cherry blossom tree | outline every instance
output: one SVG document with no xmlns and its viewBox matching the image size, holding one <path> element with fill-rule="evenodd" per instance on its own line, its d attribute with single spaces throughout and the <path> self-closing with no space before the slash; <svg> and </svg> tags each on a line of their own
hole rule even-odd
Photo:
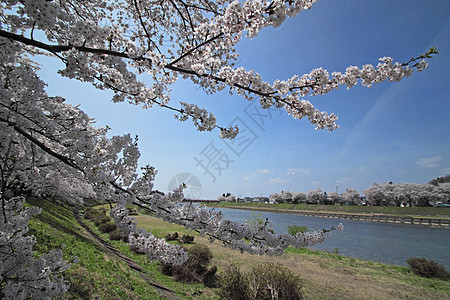
<svg viewBox="0 0 450 300">
<path fill-rule="evenodd" d="M 236 202 L 236 196 L 230 193 L 225 194 L 224 192 L 224 194 L 218 197 L 218 201 L 229 202 Z"/>
<path fill-rule="evenodd" d="M 343 198 L 336 192 L 330 192 L 328 195 L 329 201 L 330 199 L 331 204 L 335 204 L 339 202 L 340 198 L 341 199 Z"/>
<path fill-rule="evenodd" d="M 433 48 L 424 54 L 400 63 L 389 57 L 380 58 L 377 65 L 350 66 L 343 72 L 330 72 L 322 68 L 271 83 L 265 81 L 257 72 L 239 67 L 235 47 L 243 37 L 255 37 L 263 27 L 278 27 L 284 20 L 312 7 L 316 0 L 271 1 L 185 0 L 154 1 L 146 0 L 102 1 L 98 0 L 2 0 L 0 4 L 0 160 L 2 215 L 2 246 L 14 243 L 16 235 L 7 231 L 8 225 L 17 228 L 18 232 L 25 232 L 30 214 L 15 223 L 13 216 L 23 214 L 16 194 L 25 192 L 36 197 L 58 197 L 73 201 L 93 196 L 105 201 L 118 203 L 110 212 L 122 232 L 129 235 L 131 246 L 147 254 L 150 259 L 158 259 L 175 264 L 182 264 L 187 258 L 185 251 L 137 228 L 135 221 L 128 216 L 125 204 L 132 203 L 155 212 L 158 217 L 180 224 L 221 241 L 227 246 L 258 254 L 280 254 L 288 246 L 302 247 L 323 241 L 324 232 L 275 235 L 263 226 L 256 231 L 242 224 L 224 220 L 220 213 L 191 205 L 178 206 L 183 199 L 182 186 L 167 195 L 151 193 L 156 170 L 148 165 L 140 173 L 137 169 L 139 154 L 137 139 L 128 135 L 107 137 L 108 128 L 93 128 L 91 119 L 78 108 L 67 104 L 62 97 L 49 97 L 45 91 L 45 84 L 37 75 L 38 66 L 32 58 L 41 55 L 51 56 L 63 62 L 65 67 L 57 72 L 62 76 L 90 83 L 98 89 L 113 91 L 113 102 L 126 102 L 146 108 L 157 106 L 172 110 L 180 121 L 191 120 L 198 131 L 219 130 L 222 138 L 234 138 L 240 130 L 236 127 L 221 127 L 216 121 L 216 117 L 205 109 L 183 101 L 176 105 L 171 101 L 170 86 L 180 78 L 188 79 L 211 95 L 225 88 L 247 100 L 257 99 L 262 108 L 276 107 L 283 108 L 296 119 L 306 118 L 318 129 L 334 130 L 338 127 L 336 115 L 320 111 L 304 98 L 308 95 L 323 95 L 342 86 L 350 88 L 359 82 L 366 87 L 385 81 L 397 81 L 427 67 L 426 59 L 438 52 Z M 4 267 L 10 262 L 4 257 L 0 263 L 2 286 L 16 288 L 2 291 L 5 295 L 40 298 L 51 297 L 66 290 L 59 277 L 49 276 L 64 268 L 59 252 L 49 254 L 46 264 L 30 257 L 34 238 L 25 237 L 11 250 L 18 261 L 27 256 L 29 263 L 11 268 Z M 42 279 L 45 285 L 25 286 L 22 282 Z M 38 286 L 43 294 L 32 294 Z"/>
<path fill-rule="evenodd" d="M 442 201 L 445 202 L 449 200 L 450 191 L 447 184 L 440 184 L 437 186 L 430 184 L 400 183 L 375 183 L 367 190 L 363 192 L 367 196 L 367 200 L 370 205 L 401 206 L 401 205 L 418 206 L 431 206 L 432 202 Z"/>
<path fill-rule="evenodd" d="M 342 192 L 342 196 L 344 199 L 346 201 L 353 204 L 360 204 L 361 202 L 360 196 L 358 191 L 354 189 L 346 189 L 346 190 L 343 194 Z"/>
<path fill-rule="evenodd" d="M 438 183 L 437 190 L 439 197 L 439 201 L 440 199 L 443 203 L 450 204 L 450 182 L 440 182 L 442 183 Z"/>
<path fill-rule="evenodd" d="M 310 203 L 317 204 L 324 203 L 324 199 L 325 201 L 327 197 L 321 189 L 322 188 L 318 188 L 315 190 L 311 190 L 307 192 L 307 201 Z"/>
<path fill-rule="evenodd" d="M 192 120 L 197 129 L 201 131 L 219 128 L 222 138 L 234 138 L 238 132 L 238 128 L 225 128 L 217 125 L 215 116 L 194 104 L 181 102 L 179 107 L 170 106 L 170 87 L 179 77 L 189 79 L 210 94 L 226 88 L 248 100 L 258 99 L 263 109 L 273 106 L 282 107 L 295 118 L 307 117 L 317 129 L 337 129 L 337 116 L 319 111 L 309 101 L 301 99 L 309 95 L 323 95 L 343 85 L 350 88 L 359 82 L 368 87 L 383 81 L 398 81 L 412 74 L 413 70 L 421 71 L 427 67 L 426 58 L 437 52 L 433 47 L 426 53 L 402 63 L 395 62 L 389 57 L 382 57 L 376 66 L 368 64 L 361 67 L 351 66 L 343 72 L 329 72 L 321 67 L 308 73 L 271 83 L 265 82 L 257 72 L 236 66 L 238 55 L 235 50 L 236 44 L 244 37 L 256 37 L 263 27 L 277 27 L 288 17 L 294 17 L 303 10 L 310 9 L 318 0 L 270 1 L 244 1 L 175 0 L 157 2 L 149 0 L 103 1 L 94 0 L 48 1 L 44 0 L 28 1 L 1 1 L 2 26 L 0 30 L 0 37 L 34 55 L 40 54 L 56 57 L 65 64 L 65 68 L 59 71 L 60 75 L 91 83 L 98 89 L 108 89 L 114 91 L 113 102 L 125 101 L 148 108 L 157 105 L 173 110 L 180 121 Z M 146 81 L 152 81 L 147 86 L 141 78 L 143 73 L 147 73 Z"/>
<path fill-rule="evenodd" d="M 272 193 L 269 197 L 269 199 L 273 200 L 272 201 L 276 203 L 280 203 L 282 201 L 281 198 L 280 194 L 276 193 Z"/>
<path fill-rule="evenodd" d="M 299 203 L 303 203 L 306 202 L 307 198 L 306 194 L 302 192 L 296 192 L 295 194 L 294 192 L 293 202 L 297 204 Z"/>
</svg>

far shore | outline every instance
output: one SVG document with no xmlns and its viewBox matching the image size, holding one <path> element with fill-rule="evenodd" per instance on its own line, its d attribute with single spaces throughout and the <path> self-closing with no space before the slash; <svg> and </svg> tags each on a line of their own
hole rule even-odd
<svg viewBox="0 0 450 300">
<path fill-rule="evenodd" d="M 367 221 L 406 224 L 427 226 L 443 228 L 450 228 L 450 208 L 422 207 L 394 207 L 372 206 L 348 206 L 326 205 L 314 205 L 285 203 L 279 204 L 257 203 L 216 202 L 212 203 L 205 203 L 209 207 L 215 207 L 247 210 L 276 213 L 294 214 L 317 217 L 336 218 Z"/>
</svg>

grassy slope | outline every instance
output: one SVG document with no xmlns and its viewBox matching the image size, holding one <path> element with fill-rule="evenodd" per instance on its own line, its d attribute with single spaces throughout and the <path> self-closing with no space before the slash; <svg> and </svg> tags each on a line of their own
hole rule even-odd
<svg viewBox="0 0 450 300">
<path fill-rule="evenodd" d="M 269 257 L 255 256 L 222 247 L 218 242 L 208 243 L 207 239 L 196 236 L 196 242 L 208 244 L 214 254 L 214 262 L 220 269 L 233 261 L 245 269 L 258 262 L 274 261 L 284 264 L 302 277 L 305 285 L 304 291 L 307 299 L 397 299 L 402 298 L 425 299 L 448 299 L 450 295 L 450 283 L 440 280 L 426 279 L 415 275 L 407 268 L 376 263 L 305 249 L 288 249 L 287 253 L 280 257 Z M 64 255 L 66 260 L 79 256 L 80 262 L 72 266 L 65 276 L 72 284 L 71 290 L 64 298 L 74 299 L 88 298 L 94 294 L 101 295 L 103 299 L 159 299 L 153 289 L 132 270 L 113 256 L 102 251 L 84 232 L 74 219 L 71 210 L 46 202 L 35 202 L 31 204 L 43 207 L 43 212 L 31 222 L 30 227 L 39 241 L 35 248 L 41 253 L 65 243 Z M 161 274 L 158 270 L 156 263 L 148 261 L 145 256 L 132 254 L 125 243 L 118 241 L 111 241 L 114 245 L 148 271 L 159 283 L 176 291 L 180 298 L 202 299 L 210 299 L 215 297 L 214 291 L 199 285 L 187 285 L 175 282 L 172 278 Z M 163 237 L 167 233 L 189 233 L 186 229 L 149 216 L 136 216 L 139 226 L 152 231 L 156 236 Z M 107 235 L 99 234 L 106 239 Z"/>
<path fill-rule="evenodd" d="M 30 233 L 36 235 L 37 243 L 34 248 L 38 255 L 65 244 L 63 251 L 65 260 L 71 260 L 77 255 L 79 262 L 72 265 L 70 270 L 64 275 L 64 279 L 69 281 L 71 285 L 68 293 L 62 299 L 89 299 L 96 295 L 100 295 L 102 299 L 161 299 L 154 289 L 141 278 L 137 272 L 131 269 L 114 255 L 103 250 L 79 225 L 73 216 L 72 208 L 59 206 L 49 201 L 39 201 L 33 200 L 28 203 L 42 208 L 42 213 L 31 220 L 30 225 Z M 199 298 L 194 294 L 202 293 L 202 285 L 186 285 L 174 282 L 172 278 L 161 274 L 157 269 L 157 263 L 148 261 L 144 256 L 131 253 L 125 243 L 112 241 L 112 243 L 157 279 L 160 284 L 176 291 L 178 296 L 183 299 Z M 95 227 L 91 222 L 91 228 Z M 100 234 L 106 239 L 106 235 Z M 209 289 L 210 295 L 214 295 Z"/>
<path fill-rule="evenodd" d="M 450 208 L 424 207 L 398 207 L 376 206 L 358 206 L 354 205 L 350 206 L 330 205 L 317 205 L 299 204 L 295 205 L 286 203 L 278 204 L 252 203 L 240 203 L 222 202 L 220 203 L 210 203 L 206 206 L 213 207 L 227 207 L 234 208 L 243 207 L 248 208 L 277 209 L 286 210 L 288 209 L 293 211 L 297 210 L 301 211 L 324 212 L 338 213 L 359 214 L 379 214 L 395 216 L 429 217 L 450 218 Z"/>
</svg>

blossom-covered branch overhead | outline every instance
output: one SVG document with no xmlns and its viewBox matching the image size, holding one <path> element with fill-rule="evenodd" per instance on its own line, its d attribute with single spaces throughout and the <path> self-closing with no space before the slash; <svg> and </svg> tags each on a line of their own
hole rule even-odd
<svg viewBox="0 0 450 300">
<path fill-rule="evenodd" d="M 114 92 L 113 101 L 119 102 L 125 101 L 148 108 L 156 104 L 176 111 L 176 118 L 182 121 L 191 119 L 199 131 L 209 131 L 219 127 L 222 138 L 234 138 L 238 133 L 238 127 L 225 128 L 216 124 L 216 117 L 205 109 L 183 101 L 178 109 L 171 104 L 170 87 L 181 76 L 200 86 L 208 93 L 214 93 L 226 88 L 248 100 L 257 99 L 264 109 L 273 106 L 282 107 L 295 118 L 306 118 L 318 129 L 333 130 L 337 128 L 337 116 L 317 109 L 305 97 L 309 95 L 322 95 L 344 85 L 350 88 L 360 81 L 362 85 L 369 87 L 383 81 L 398 81 L 410 75 L 415 68 L 419 72 L 428 66 L 424 60 L 438 52 L 434 49 L 405 63 L 394 63 L 391 57 L 383 57 L 376 66 L 368 64 L 360 68 L 353 66 L 347 68 L 345 72 L 329 72 L 321 67 L 308 73 L 271 83 L 267 82 L 255 71 L 236 66 L 237 53 L 235 47 L 244 36 L 251 38 L 257 36 L 261 29 L 268 26 L 277 27 L 283 23 L 287 17 L 293 17 L 310 8 L 318 1 L 313 0 L 281 1 L 243 1 L 174 0 L 164 1 L 136 0 L 118 1 L 51 1 L 40 0 L 36 1 L 6 1 L 1 4 L 0 11 L 3 21 L 0 36 L 31 47 L 30 53 L 57 56 L 66 66 L 58 72 L 63 76 L 89 82 L 99 89 L 109 89 Z M 152 79 L 148 86 L 141 75 L 145 73 Z"/>
</svg>

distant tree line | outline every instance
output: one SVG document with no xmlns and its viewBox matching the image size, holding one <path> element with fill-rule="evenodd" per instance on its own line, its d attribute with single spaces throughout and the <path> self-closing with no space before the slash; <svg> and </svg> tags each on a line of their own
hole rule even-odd
<svg viewBox="0 0 450 300">
<path fill-rule="evenodd" d="M 235 202 L 236 200 L 236 196 L 230 193 L 223 193 L 221 197 L 220 195 L 218 198 L 219 201 L 230 202 Z"/>
<path fill-rule="evenodd" d="M 450 182 L 450 174 L 442 177 L 438 177 L 430 181 L 429 184 L 431 184 L 437 186 L 441 183 L 446 183 Z"/>
<path fill-rule="evenodd" d="M 269 197 L 273 202 L 280 203 L 287 203 L 298 204 L 302 203 L 311 204 L 321 204 L 330 205 L 338 203 L 342 203 L 346 202 L 350 204 L 361 204 L 361 199 L 359 193 L 353 189 L 346 189 L 345 193 L 339 194 L 333 192 L 328 194 L 320 189 L 322 188 L 316 188 L 318 189 L 308 191 L 307 193 L 299 192 L 282 191 L 281 193 L 272 193 Z"/>
<path fill-rule="evenodd" d="M 375 183 L 369 188 L 362 193 L 366 196 L 362 198 L 360 194 L 356 189 L 347 189 L 341 194 L 334 192 L 328 194 L 320 188 L 311 190 L 306 193 L 301 192 L 281 191 L 281 193 L 272 193 L 268 198 L 275 203 L 287 203 L 298 204 L 302 203 L 309 204 L 321 204 L 326 205 L 341 204 L 360 205 L 383 206 L 418 206 L 420 207 L 431 206 L 438 203 L 450 204 L 450 175 L 448 175 L 431 180 L 428 184 L 402 183 Z M 230 193 L 225 193 L 218 197 L 218 201 L 234 202 L 238 200 L 235 196 Z"/>
<path fill-rule="evenodd" d="M 434 203 L 450 203 L 450 182 L 443 182 L 436 185 L 432 184 L 397 183 L 375 183 L 367 190 L 363 192 L 367 197 L 367 204 L 375 206 L 419 206 L 421 207 L 430 206 Z"/>
</svg>

